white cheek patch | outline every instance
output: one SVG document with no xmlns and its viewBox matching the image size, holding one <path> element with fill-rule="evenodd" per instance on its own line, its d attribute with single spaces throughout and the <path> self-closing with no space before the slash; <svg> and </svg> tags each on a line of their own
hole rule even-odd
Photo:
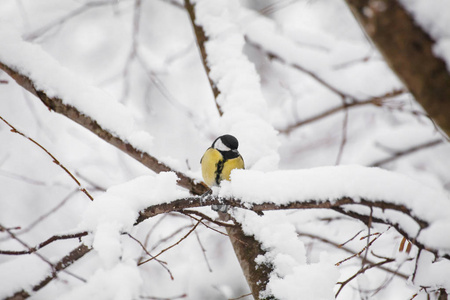
<svg viewBox="0 0 450 300">
<path fill-rule="evenodd" d="M 224 144 L 223 143 L 221 139 L 219 139 L 215 142 L 214 147 L 214 148 L 220 151 L 229 151 L 232 149 L 230 148 Z"/>
</svg>

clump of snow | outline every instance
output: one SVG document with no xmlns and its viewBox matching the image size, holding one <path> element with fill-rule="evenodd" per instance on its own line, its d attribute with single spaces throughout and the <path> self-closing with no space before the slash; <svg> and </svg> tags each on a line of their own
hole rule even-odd
<svg viewBox="0 0 450 300">
<path fill-rule="evenodd" d="M 298 294 L 303 296 L 307 299 L 334 299 L 333 289 L 339 276 L 337 268 L 327 260 L 326 256 L 321 257 L 319 262 L 306 264 L 306 250 L 302 241 L 298 239 L 295 226 L 288 221 L 282 214 L 267 214 L 261 217 L 251 212 L 240 210 L 233 213 L 236 218 L 243 226 L 245 234 L 254 236 L 261 244 L 265 254 L 257 257 L 256 262 L 261 265 L 267 264 L 273 267 L 273 270 L 269 277 L 269 281 L 265 289 L 262 293 L 262 297 L 273 295 L 278 299 L 289 300 L 293 300 L 298 299 Z"/>
<path fill-rule="evenodd" d="M 415 284 L 422 286 L 430 286 L 434 289 L 439 288 L 444 288 L 448 291 L 450 288 L 450 283 L 448 280 L 450 277 L 450 261 L 447 259 L 437 260 L 436 262 L 434 255 L 428 252 L 423 251 L 419 257 L 417 273 L 415 279 Z"/>
<path fill-rule="evenodd" d="M 78 287 L 59 297 L 58 298 L 62 300 L 81 299 L 114 300 L 130 300 L 139 298 L 141 288 L 143 281 L 135 262 L 131 260 L 116 264 L 115 266 L 108 270 L 100 268 L 96 270 L 94 274 L 90 277 L 86 283 Z"/>
<path fill-rule="evenodd" d="M 90 230 L 94 232 L 93 247 L 98 253 L 101 260 L 106 268 L 110 268 L 118 263 L 122 254 L 122 246 L 120 238 L 120 234 L 131 230 L 138 216 L 139 211 L 149 206 L 189 196 L 189 192 L 180 187 L 176 184 L 178 177 L 172 172 L 164 172 L 154 176 L 143 176 L 122 184 L 110 188 L 101 196 L 96 198 L 89 206 L 84 216 L 80 227 L 84 230 Z"/>
</svg>

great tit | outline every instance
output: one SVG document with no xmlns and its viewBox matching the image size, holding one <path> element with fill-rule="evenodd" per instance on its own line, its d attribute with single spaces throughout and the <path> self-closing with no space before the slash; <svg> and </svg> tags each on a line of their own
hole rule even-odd
<svg viewBox="0 0 450 300">
<path fill-rule="evenodd" d="M 205 182 L 210 188 L 215 185 L 219 185 L 222 180 L 230 180 L 230 174 L 233 169 L 245 169 L 244 161 L 237 149 L 239 144 L 237 139 L 233 136 L 228 134 L 218 137 L 206 151 L 200 161 L 202 170 L 202 175 Z M 226 211 L 226 206 L 212 206 L 214 210 Z"/>
</svg>

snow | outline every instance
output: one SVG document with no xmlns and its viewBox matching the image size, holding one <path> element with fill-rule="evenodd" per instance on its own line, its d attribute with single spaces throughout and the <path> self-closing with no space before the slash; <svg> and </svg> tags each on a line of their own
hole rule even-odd
<svg viewBox="0 0 450 300">
<path fill-rule="evenodd" d="M 116 264 L 110 270 L 99 269 L 89 278 L 87 283 L 75 288 L 59 298 L 63 300 L 78 299 L 130 300 L 135 299 L 139 296 L 140 289 L 143 283 L 139 270 L 136 267 L 134 261 L 127 261 Z"/>
</svg>

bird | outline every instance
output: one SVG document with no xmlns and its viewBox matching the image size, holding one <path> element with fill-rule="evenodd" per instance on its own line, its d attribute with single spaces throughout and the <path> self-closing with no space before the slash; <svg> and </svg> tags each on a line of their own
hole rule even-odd
<svg viewBox="0 0 450 300">
<path fill-rule="evenodd" d="M 225 134 L 216 138 L 210 147 L 205 152 L 200 161 L 204 182 L 209 186 L 207 187 L 219 186 L 222 180 L 230 180 L 230 174 L 233 169 L 245 169 L 244 161 L 238 150 L 239 142 L 235 137 L 229 134 Z M 229 208 L 224 205 L 220 205 L 216 206 L 211 206 L 213 210 L 225 211 Z"/>
</svg>

